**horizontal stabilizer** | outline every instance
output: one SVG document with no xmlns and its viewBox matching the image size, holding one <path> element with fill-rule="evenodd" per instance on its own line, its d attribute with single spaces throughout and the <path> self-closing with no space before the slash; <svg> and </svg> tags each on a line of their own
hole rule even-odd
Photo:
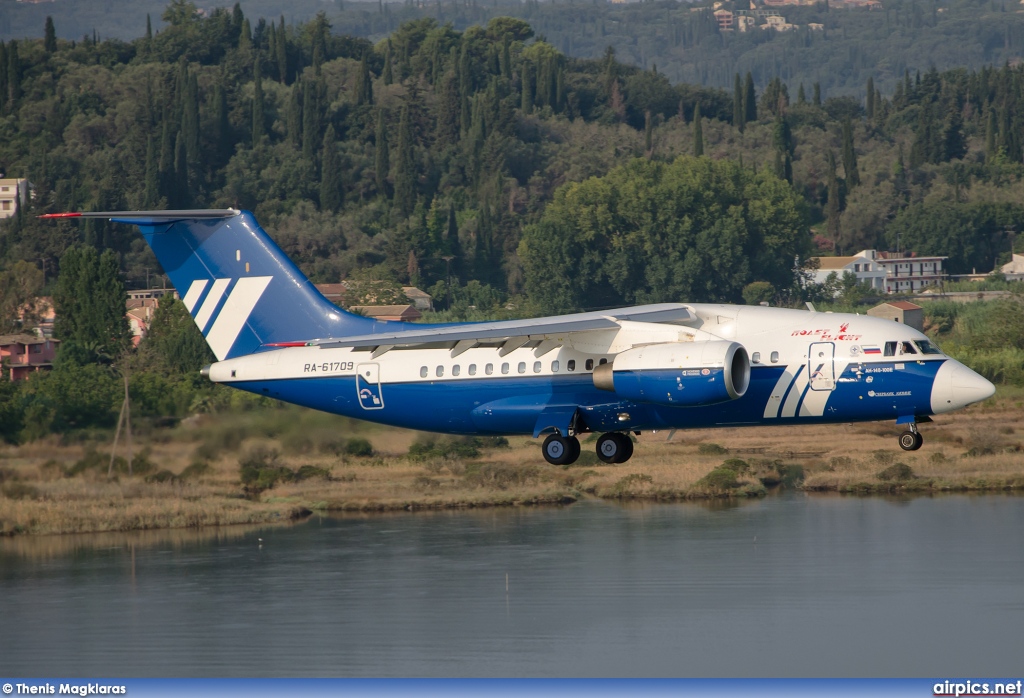
<svg viewBox="0 0 1024 698">
<path fill-rule="evenodd" d="M 40 219 L 94 218 L 113 219 L 120 222 L 135 223 L 148 220 L 165 222 L 190 219 L 209 219 L 233 217 L 239 214 L 239 210 L 229 209 L 199 209 L 195 210 L 124 211 L 106 212 L 76 212 L 54 213 L 39 215 Z"/>
</svg>

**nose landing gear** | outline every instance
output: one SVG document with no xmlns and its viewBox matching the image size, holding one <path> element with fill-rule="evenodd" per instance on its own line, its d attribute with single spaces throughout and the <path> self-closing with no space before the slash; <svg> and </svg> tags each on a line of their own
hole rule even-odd
<svg viewBox="0 0 1024 698">
<path fill-rule="evenodd" d="M 898 442 L 901 448 L 906 451 L 915 451 L 921 448 L 923 441 L 923 437 L 919 432 L 916 423 L 910 423 L 909 430 L 901 433 L 898 439 Z"/>
</svg>

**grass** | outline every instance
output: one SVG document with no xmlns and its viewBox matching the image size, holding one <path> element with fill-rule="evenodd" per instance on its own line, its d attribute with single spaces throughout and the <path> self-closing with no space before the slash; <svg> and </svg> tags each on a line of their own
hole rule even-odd
<svg viewBox="0 0 1024 698">
<path fill-rule="evenodd" d="M 571 466 L 551 466 L 540 457 L 540 441 L 518 436 L 507 439 L 467 439 L 436 436 L 366 424 L 296 408 L 191 418 L 172 428 L 151 430 L 137 437 L 135 472 L 129 476 L 124 462 L 115 463 L 113 477 L 108 478 L 110 434 L 97 433 L 69 442 L 52 437 L 17 447 L 0 447 L 0 533 L 54 533 L 206 528 L 226 525 L 292 521 L 313 512 L 406 510 L 567 503 L 589 496 L 623 501 L 757 497 L 778 485 L 820 492 L 869 493 L 1024 490 L 1024 389 L 1010 388 L 982 404 L 922 426 L 926 444 L 919 452 L 901 452 L 895 442 L 899 429 L 887 423 L 683 431 L 648 433 L 639 438 L 634 457 L 626 464 L 610 465 L 599 462 L 586 438 L 582 458 Z"/>
</svg>

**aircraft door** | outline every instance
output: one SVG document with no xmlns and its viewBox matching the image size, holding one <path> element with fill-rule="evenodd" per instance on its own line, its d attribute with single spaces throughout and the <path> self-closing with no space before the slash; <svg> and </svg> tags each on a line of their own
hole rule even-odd
<svg viewBox="0 0 1024 698">
<path fill-rule="evenodd" d="M 382 409 L 384 406 L 380 381 L 379 363 L 363 363 L 356 366 L 356 388 L 360 406 L 365 410 Z"/>
<path fill-rule="evenodd" d="M 820 391 L 830 391 L 835 389 L 836 385 L 834 363 L 834 344 L 829 342 L 811 343 L 809 348 L 808 371 L 810 389 Z"/>
</svg>

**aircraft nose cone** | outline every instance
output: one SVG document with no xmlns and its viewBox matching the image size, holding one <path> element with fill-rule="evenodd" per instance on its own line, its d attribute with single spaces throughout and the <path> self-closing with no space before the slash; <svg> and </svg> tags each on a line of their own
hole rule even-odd
<svg viewBox="0 0 1024 698">
<path fill-rule="evenodd" d="M 982 401 L 994 395 L 996 389 L 992 383 L 964 365 L 957 363 L 951 375 L 952 391 L 956 400 L 963 405 L 967 405 Z"/>
<path fill-rule="evenodd" d="M 956 410 L 991 397 L 995 392 L 995 386 L 986 379 L 957 361 L 951 359 L 944 362 L 937 372 L 934 380 L 931 399 L 932 413 L 939 414 Z"/>
</svg>

